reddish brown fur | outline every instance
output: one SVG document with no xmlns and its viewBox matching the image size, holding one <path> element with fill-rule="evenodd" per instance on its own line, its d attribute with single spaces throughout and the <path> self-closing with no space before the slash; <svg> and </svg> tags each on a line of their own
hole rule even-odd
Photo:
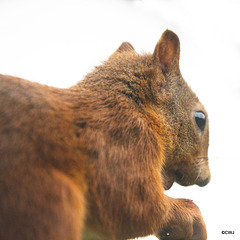
<svg viewBox="0 0 240 240">
<path fill-rule="evenodd" d="M 204 173 L 198 176 L 198 167 L 195 163 L 196 159 L 207 157 L 208 139 L 208 122 L 203 133 L 199 133 L 191 112 L 200 110 L 206 112 L 195 95 L 182 78 L 178 66 L 180 48 L 177 36 L 170 31 L 166 31 L 157 45 L 154 54 L 137 55 L 130 43 L 124 43 L 103 65 L 98 67 L 76 86 L 68 89 L 56 89 L 9 76 L 0 75 L 0 101 L 1 105 L 0 120 L 0 227 L 0 239 L 34 239 L 38 240 L 47 239 L 57 240 L 64 239 L 78 240 L 84 224 L 87 229 L 96 233 L 104 238 L 113 239 L 123 239 L 155 234 L 164 240 L 166 231 L 172 235 L 166 239 L 206 240 L 207 236 L 205 226 L 200 211 L 192 201 L 183 199 L 171 199 L 164 194 L 164 187 L 169 188 L 174 180 L 184 185 L 198 184 L 207 177 L 209 182 L 210 177 L 207 163 L 201 168 Z M 184 179 L 177 179 L 175 174 L 177 170 L 184 174 Z"/>
</svg>

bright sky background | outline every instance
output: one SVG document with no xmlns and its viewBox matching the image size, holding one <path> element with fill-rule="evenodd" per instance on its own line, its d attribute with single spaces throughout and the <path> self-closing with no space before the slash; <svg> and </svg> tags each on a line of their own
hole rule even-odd
<svg viewBox="0 0 240 240">
<path fill-rule="evenodd" d="M 56 87 L 69 87 L 82 79 L 84 75 L 107 58 L 124 41 L 130 41 L 138 53 L 145 52 L 152 52 L 163 31 L 167 28 L 176 32 L 181 40 L 181 54 L 180 65 L 183 77 L 197 94 L 203 104 L 208 111 L 210 120 L 210 141 L 209 158 L 212 175 L 212 181 L 208 186 L 201 188 L 196 186 L 184 187 L 175 184 L 166 194 L 178 198 L 190 198 L 200 207 L 208 228 L 208 239 L 213 240 L 231 239 L 240 240 L 240 224 L 239 220 L 240 210 L 239 178 L 240 146 L 240 55 L 240 1 L 234 0 L 180 0 L 144 0 L 140 1 L 122 0 L 85 0 L 0 0 L 0 73 L 13 75 Z M 221 235 L 222 230 L 236 231 L 234 235 Z"/>
</svg>

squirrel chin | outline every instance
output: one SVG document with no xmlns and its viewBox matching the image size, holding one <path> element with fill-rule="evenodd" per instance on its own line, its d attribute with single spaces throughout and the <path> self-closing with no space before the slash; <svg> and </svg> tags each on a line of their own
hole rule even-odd
<svg viewBox="0 0 240 240">
<path fill-rule="evenodd" d="M 164 190 L 169 190 L 172 186 L 175 181 L 174 178 L 173 178 L 167 177 L 169 178 L 164 178 Z"/>
</svg>

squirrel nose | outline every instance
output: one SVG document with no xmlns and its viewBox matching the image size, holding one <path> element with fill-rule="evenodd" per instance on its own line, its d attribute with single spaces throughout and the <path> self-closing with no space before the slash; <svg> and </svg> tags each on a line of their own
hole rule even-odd
<svg viewBox="0 0 240 240">
<path fill-rule="evenodd" d="M 202 187 L 207 185 L 210 181 L 210 177 L 206 177 L 208 178 L 201 180 L 203 179 L 199 179 L 196 183 L 198 186 Z"/>
</svg>

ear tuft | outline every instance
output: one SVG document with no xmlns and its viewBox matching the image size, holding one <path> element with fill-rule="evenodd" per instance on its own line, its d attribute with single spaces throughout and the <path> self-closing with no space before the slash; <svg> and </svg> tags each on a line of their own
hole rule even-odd
<svg viewBox="0 0 240 240">
<path fill-rule="evenodd" d="M 134 51 L 134 47 L 128 42 L 123 42 L 117 50 L 117 52 L 122 53 L 120 52 Z"/>
<path fill-rule="evenodd" d="M 158 66 L 165 72 L 171 67 L 174 66 L 178 67 L 179 65 L 180 45 L 179 39 L 177 35 L 173 32 L 169 30 L 166 30 L 162 35 L 155 48 L 153 55 L 155 64 Z"/>
</svg>

